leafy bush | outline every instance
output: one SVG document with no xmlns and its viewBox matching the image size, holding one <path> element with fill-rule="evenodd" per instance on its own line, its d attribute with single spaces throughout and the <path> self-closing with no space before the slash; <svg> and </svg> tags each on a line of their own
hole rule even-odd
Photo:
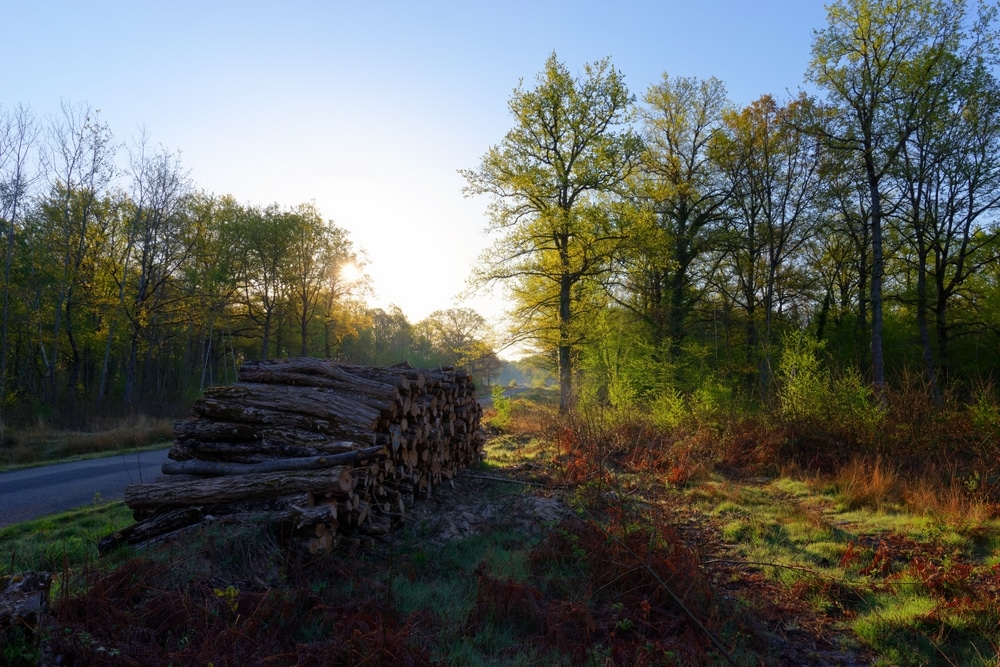
<svg viewBox="0 0 1000 667">
<path fill-rule="evenodd" d="M 989 387 L 982 387 L 975 391 L 974 395 L 968 406 L 969 416 L 973 426 L 980 432 L 988 436 L 996 435 L 1000 430 L 1000 407 L 997 403 L 996 397 Z"/>
<path fill-rule="evenodd" d="M 822 367 L 819 356 L 824 346 L 823 342 L 816 340 L 800 331 L 789 335 L 785 339 L 778 371 L 780 407 L 782 415 L 791 420 L 820 419 L 826 415 L 831 402 L 830 376 L 828 370 Z"/>
<path fill-rule="evenodd" d="M 491 395 L 495 414 L 492 420 L 492 424 L 499 428 L 504 428 L 509 424 L 511 413 L 511 399 L 504 394 L 504 387 L 498 384 L 492 386 Z"/>
<path fill-rule="evenodd" d="M 779 386 L 780 414 L 787 422 L 817 426 L 841 439 L 847 436 L 856 441 L 872 442 L 874 433 L 886 417 L 886 410 L 856 368 L 848 368 L 836 377 L 823 365 L 820 355 L 824 348 L 824 342 L 816 340 L 800 330 L 785 338 L 778 374 Z"/>
<path fill-rule="evenodd" d="M 657 427 L 667 430 L 677 429 L 691 414 L 684 396 L 677 389 L 667 389 L 658 395 L 652 402 L 650 406 L 650 411 L 653 422 Z"/>
</svg>

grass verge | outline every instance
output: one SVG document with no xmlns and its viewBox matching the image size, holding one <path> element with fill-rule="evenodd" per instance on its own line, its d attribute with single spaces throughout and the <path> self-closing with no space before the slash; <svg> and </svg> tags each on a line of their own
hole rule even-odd
<svg viewBox="0 0 1000 667">
<path fill-rule="evenodd" d="M 59 431 L 44 427 L 17 430 L 0 428 L 0 472 L 11 469 L 90 457 L 105 456 L 113 454 L 169 445 L 173 437 L 173 423 L 169 420 L 140 416 L 106 428 L 99 427 L 89 431 Z"/>
</svg>

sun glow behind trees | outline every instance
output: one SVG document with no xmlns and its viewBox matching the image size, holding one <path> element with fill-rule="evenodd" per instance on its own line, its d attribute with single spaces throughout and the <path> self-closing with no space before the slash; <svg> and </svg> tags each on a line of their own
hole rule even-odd
<svg viewBox="0 0 1000 667">
<path fill-rule="evenodd" d="M 0 109 L 0 195 L 4 249 L 4 371 L 0 384 L 0 419 L 15 421 L 37 411 L 74 425 L 95 409 L 172 411 L 175 403 L 210 384 L 231 382 L 242 360 L 310 354 L 384 366 L 406 360 L 437 366 L 461 364 L 495 376 L 496 366 L 487 322 L 472 311 L 436 311 L 422 328 L 436 334 L 422 339 L 398 308 L 372 308 L 368 260 L 347 231 L 325 217 L 315 203 L 258 205 L 200 191 L 176 153 L 152 145 L 144 131 L 123 150 L 98 112 L 84 105 L 64 105 L 62 114 L 46 122 L 34 118 L 26 109 Z"/>
</svg>

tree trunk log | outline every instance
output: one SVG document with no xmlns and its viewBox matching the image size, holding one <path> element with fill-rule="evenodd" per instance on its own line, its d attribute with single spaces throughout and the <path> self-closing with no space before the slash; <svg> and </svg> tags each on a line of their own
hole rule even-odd
<svg viewBox="0 0 1000 667">
<path fill-rule="evenodd" d="M 373 457 L 385 451 L 385 447 L 377 446 L 360 450 L 356 449 L 342 453 L 302 458 L 271 459 L 252 464 L 203 461 L 194 460 L 179 462 L 167 462 L 162 465 L 162 474 L 174 474 L 204 476 L 221 476 L 305 470 L 316 470 L 356 463 Z"/>
<path fill-rule="evenodd" d="M 211 387 L 205 390 L 205 398 L 223 401 L 252 408 L 274 410 L 284 413 L 315 418 L 355 430 L 374 430 L 382 412 L 391 412 L 392 402 L 383 402 L 380 409 L 326 389 L 314 387 L 293 387 L 253 383 Z"/>
<path fill-rule="evenodd" d="M 124 492 L 125 503 L 134 510 L 222 504 L 246 500 L 292 494 L 311 492 L 336 496 L 346 496 L 353 488 L 353 479 L 345 467 L 335 467 L 325 470 L 300 472 L 254 473 L 228 477 L 178 481 L 169 481 L 127 486 Z"/>
</svg>

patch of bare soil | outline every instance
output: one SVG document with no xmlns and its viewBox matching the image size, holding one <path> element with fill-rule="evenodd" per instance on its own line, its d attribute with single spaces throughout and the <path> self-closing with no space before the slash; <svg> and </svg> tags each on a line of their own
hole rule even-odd
<svg viewBox="0 0 1000 667">
<path fill-rule="evenodd" d="M 407 512 L 402 531 L 418 531 L 425 544 L 439 546 L 451 541 L 493 531 L 500 527 L 517 529 L 528 536 L 541 536 L 553 526 L 575 515 L 554 490 L 501 472 L 485 474 L 466 472 L 455 477 L 450 483 L 438 487 L 433 496 L 420 500 Z"/>
</svg>

